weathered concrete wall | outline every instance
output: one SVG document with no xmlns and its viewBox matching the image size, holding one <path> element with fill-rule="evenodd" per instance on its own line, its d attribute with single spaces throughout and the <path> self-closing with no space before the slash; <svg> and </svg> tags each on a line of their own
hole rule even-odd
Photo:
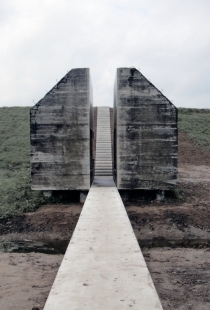
<svg viewBox="0 0 210 310">
<path fill-rule="evenodd" d="M 178 150 L 177 143 L 177 109 L 162 93 L 135 68 L 118 68 L 116 77 L 114 101 L 114 130 L 115 134 L 114 149 L 114 162 L 116 182 L 118 189 L 155 189 L 166 190 L 172 188 L 176 182 L 177 176 L 177 154 Z"/>
<path fill-rule="evenodd" d="M 32 189 L 37 190 L 86 190 L 90 188 L 90 173 L 92 160 L 91 156 L 92 152 L 91 148 L 92 144 L 90 139 L 93 128 L 92 88 L 89 69 L 83 68 L 81 69 L 73 69 L 44 96 L 31 110 L 31 173 Z"/>
</svg>

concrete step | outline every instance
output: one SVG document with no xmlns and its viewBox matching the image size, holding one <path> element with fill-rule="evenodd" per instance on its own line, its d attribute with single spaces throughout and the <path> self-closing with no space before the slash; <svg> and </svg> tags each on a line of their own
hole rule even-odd
<svg viewBox="0 0 210 310">
<path fill-rule="evenodd" d="M 109 166 L 97 166 L 95 167 L 95 171 L 98 170 L 99 171 L 100 169 L 100 171 L 104 170 L 102 171 L 108 170 L 106 171 L 112 170 L 112 166 L 111 165 Z"/>
<path fill-rule="evenodd" d="M 97 152 L 96 154 L 96 158 L 99 153 L 100 155 L 103 154 L 109 154 L 111 156 L 112 155 L 111 150 L 109 151 L 105 151 L 107 150 L 103 149 L 102 152 Z"/>
<path fill-rule="evenodd" d="M 101 172 L 95 172 L 95 176 L 112 176 L 112 172 L 103 171 Z"/>
<path fill-rule="evenodd" d="M 111 161 L 106 161 L 100 162 L 102 161 L 97 161 L 95 162 L 95 166 L 99 166 L 100 167 L 105 165 L 106 166 L 112 166 L 112 161 L 110 160 Z"/>
<path fill-rule="evenodd" d="M 98 160 L 105 160 L 109 159 L 111 161 L 112 160 L 112 156 L 108 155 L 109 156 L 101 155 L 101 156 L 97 154 L 96 158 L 96 162 Z"/>
<path fill-rule="evenodd" d="M 112 166 L 112 161 L 111 160 L 109 161 L 97 161 L 95 162 L 95 166 L 104 166 L 102 165 L 110 166 L 108 165 Z"/>
<path fill-rule="evenodd" d="M 108 173 L 102 172 L 104 173 L 96 173 L 95 176 L 112 176 L 112 173 Z"/>
<path fill-rule="evenodd" d="M 106 169 L 107 170 L 111 170 L 112 172 L 112 165 L 107 165 L 109 166 L 95 166 L 95 171 L 104 170 L 105 167 Z"/>
<path fill-rule="evenodd" d="M 106 172 L 112 171 L 112 167 L 97 167 L 96 166 L 95 171 L 108 171 Z"/>
<path fill-rule="evenodd" d="M 112 169 L 95 169 L 95 173 L 97 173 L 95 174 L 100 173 L 102 176 L 104 172 L 105 173 L 107 174 L 108 172 L 111 176 L 112 174 Z"/>
<path fill-rule="evenodd" d="M 103 158 L 103 156 L 107 158 L 109 156 L 111 159 L 112 157 L 112 156 L 111 152 L 108 152 L 108 153 L 104 151 L 100 152 L 97 152 L 96 157 L 97 160 L 97 156 L 101 158 L 102 156 Z"/>
<path fill-rule="evenodd" d="M 99 156 L 100 154 L 100 156 L 104 154 L 104 155 L 108 155 L 112 156 L 111 149 L 109 152 L 104 150 L 101 152 L 97 152 L 96 154 L 96 158 L 98 154 Z"/>
<path fill-rule="evenodd" d="M 106 150 L 110 152 L 112 151 L 111 146 L 110 148 L 111 143 L 110 141 L 109 146 L 105 145 L 107 146 L 100 145 L 100 142 L 98 145 L 96 149 L 96 153 L 98 150 L 103 150 L 101 151 Z"/>
<path fill-rule="evenodd" d="M 99 137 L 95 140 L 97 141 L 95 142 L 104 143 L 105 140 L 107 144 L 108 142 L 111 147 L 111 139 L 108 137 L 104 139 L 104 138 Z"/>
<path fill-rule="evenodd" d="M 96 165 L 101 163 L 106 165 L 107 164 L 111 164 L 112 166 L 112 161 L 110 160 L 104 160 L 102 161 L 98 160 L 95 162 L 95 166 Z"/>
</svg>

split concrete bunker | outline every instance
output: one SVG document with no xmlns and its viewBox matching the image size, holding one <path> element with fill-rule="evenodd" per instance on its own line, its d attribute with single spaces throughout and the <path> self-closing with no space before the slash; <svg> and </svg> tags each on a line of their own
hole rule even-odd
<svg viewBox="0 0 210 310">
<path fill-rule="evenodd" d="M 89 69 L 73 69 L 41 100 L 31 110 L 31 165 L 32 189 L 45 191 L 68 190 L 89 191 L 79 219 L 45 305 L 44 310 L 91 309 L 130 309 L 131 305 L 135 309 L 144 310 L 163 309 L 156 291 L 122 201 L 117 189 L 131 190 L 138 189 L 149 189 L 162 190 L 169 189 L 175 184 L 177 169 L 177 116 L 176 109 L 158 90 L 135 69 L 131 68 L 118 68 L 115 89 L 114 128 L 114 136 L 111 140 L 110 111 L 108 107 L 98 107 L 98 117 L 96 133 L 95 174 L 93 164 L 93 123 L 92 90 Z"/>
<path fill-rule="evenodd" d="M 177 119 L 177 109 L 160 91 L 135 68 L 117 68 L 114 95 L 113 137 L 107 141 L 100 141 L 100 134 L 107 139 L 107 135 L 100 128 L 106 128 L 110 122 L 106 123 L 104 116 L 98 118 L 97 130 L 99 130 L 99 134 L 93 132 L 93 109 L 92 88 L 90 74 L 90 70 L 86 68 L 73 69 L 44 96 L 31 110 L 31 186 L 33 190 L 41 190 L 51 195 L 51 191 L 66 190 L 89 191 L 95 174 L 100 175 L 101 171 L 107 170 L 108 175 L 113 175 L 118 190 L 152 190 L 159 191 L 159 194 L 174 187 L 177 179 L 178 144 Z M 96 138 L 96 158 L 94 158 L 93 144 L 94 134 Z M 106 144 L 113 140 L 113 147 L 109 149 Z M 94 159 L 97 167 L 94 172 Z M 102 157 L 106 152 L 106 158 Z M 107 120 L 110 115 L 106 114 Z"/>
</svg>

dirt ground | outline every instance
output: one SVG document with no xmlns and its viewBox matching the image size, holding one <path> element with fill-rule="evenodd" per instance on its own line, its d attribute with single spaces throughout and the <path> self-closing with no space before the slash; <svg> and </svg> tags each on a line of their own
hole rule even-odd
<svg viewBox="0 0 210 310">
<path fill-rule="evenodd" d="M 165 310 L 169 309 L 190 310 L 194 309 L 199 310 L 210 309 L 210 300 L 209 296 L 210 286 L 210 215 L 209 211 L 210 207 L 210 152 L 202 151 L 182 133 L 179 133 L 179 176 L 177 190 L 173 193 L 163 202 L 158 202 L 153 199 L 145 199 L 141 196 L 131 197 L 125 204 L 130 219 L 137 238 L 140 244 L 161 301 Z M 0 309 L 4 310 L 24 309 L 43 309 L 45 302 L 62 259 L 63 255 L 52 255 L 40 253 L 4 253 L 0 252 Z M 25 214 L 9 219 L 0 221 L 0 243 L 5 243 L 17 240 L 46 240 L 69 240 L 72 234 L 83 206 L 77 202 L 64 205 L 49 205 L 41 206 L 36 212 Z"/>
<path fill-rule="evenodd" d="M 71 237 L 80 214 L 82 209 L 83 204 L 77 203 L 69 203 L 71 204 L 47 205 L 41 206 L 36 212 L 26 213 L 22 215 L 17 216 L 8 220 L 0 220 L 0 241 L 25 240 L 61 240 L 65 239 L 69 240 Z"/>
<path fill-rule="evenodd" d="M 18 253 L 0 253 L 0 267 L 1 271 L 0 278 L 0 309 L 3 310 L 32 310 L 43 309 L 43 305 L 44 305 L 57 272 L 63 257 L 63 255 L 49 255 L 37 253 L 20 254 Z"/>
<path fill-rule="evenodd" d="M 203 249 L 163 248 L 152 248 L 143 251 L 144 256 L 146 261 L 164 309 L 166 310 L 170 309 L 189 310 L 210 310 L 210 297 L 209 293 L 210 281 L 210 248 Z"/>
</svg>

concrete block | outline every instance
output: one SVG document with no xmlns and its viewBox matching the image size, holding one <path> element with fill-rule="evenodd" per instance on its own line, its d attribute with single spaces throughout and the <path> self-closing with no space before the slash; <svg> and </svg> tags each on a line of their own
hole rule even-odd
<svg viewBox="0 0 210 310">
<path fill-rule="evenodd" d="M 82 68 L 80 69 L 74 69 L 67 73 L 30 111 L 31 125 L 31 187 L 34 190 L 75 190 L 84 189 L 88 190 L 90 187 L 90 171 L 92 168 L 92 153 L 93 135 L 91 135 L 93 128 L 92 88 L 89 68 Z"/>
<path fill-rule="evenodd" d="M 86 197 L 87 199 L 88 191 L 80 191 L 80 203 L 83 203 L 81 204 L 85 203 Z"/>
<path fill-rule="evenodd" d="M 50 191 L 45 190 L 47 191 L 43 191 L 43 194 L 45 198 L 49 198 L 52 197 L 52 191 L 48 190 Z"/>
<path fill-rule="evenodd" d="M 143 189 L 166 190 L 173 188 L 176 183 L 177 175 L 178 142 L 177 113 L 176 107 L 148 80 L 136 68 L 118 68 L 115 81 L 114 102 L 114 163 L 116 173 L 115 178 L 118 189 Z"/>
<path fill-rule="evenodd" d="M 163 190 L 158 190 L 156 193 L 156 200 L 159 201 L 163 201 L 165 198 L 165 191 Z"/>
</svg>

